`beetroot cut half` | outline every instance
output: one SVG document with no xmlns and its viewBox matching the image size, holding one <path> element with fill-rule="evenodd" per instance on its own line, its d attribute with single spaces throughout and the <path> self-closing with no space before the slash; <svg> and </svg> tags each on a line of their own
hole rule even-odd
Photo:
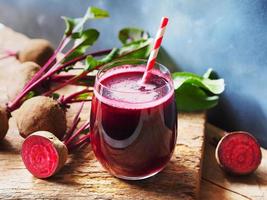
<svg viewBox="0 0 267 200">
<path fill-rule="evenodd" d="M 40 178 L 47 178 L 53 175 L 63 167 L 67 159 L 68 155 L 68 150 L 64 143 L 62 142 L 56 137 L 52 133 L 45 131 L 38 131 L 28 137 L 24 142 L 22 146 L 21 153 L 22 159 L 26 167 L 35 177 Z"/>
<path fill-rule="evenodd" d="M 253 172 L 257 169 L 261 162 L 262 156 L 260 146 L 256 139 L 250 134 L 246 132 L 240 131 L 232 132 L 224 136 L 220 141 L 217 146 L 216 151 L 216 157 L 217 161 L 222 169 L 231 174 L 236 175 L 245 175 L 249 174 Z"/>
</svg>

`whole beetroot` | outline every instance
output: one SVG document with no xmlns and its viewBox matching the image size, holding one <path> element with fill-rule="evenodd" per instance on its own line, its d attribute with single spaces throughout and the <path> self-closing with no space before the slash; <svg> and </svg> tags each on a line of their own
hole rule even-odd
<svg viewBox="0 0 267 200">
<path fill-rule="evenodd" d="M 31 39 L 27 44 L 25 48 L 19 51 L 16 56 L 20 62 L 24 62 L 31 61 L 36 63 L 41 66 L 43 66 L 49 59 L 54 53 L 54 50 L 50 42 L 46 40 L 42 39 Z"/>
<path fill-rule="evenodd" d="M 25 138 L 34 132 L 39 131 L 48 131 L 53 133 L 57 138 L 61 139 L 66 131 L 67 127 L 66 116 L 65 110 L 61 107 L 59 103 L 51 98 L 43 96 L 36 96 L 25 101 L 21 106 L 16 112 L 14 116 L 16 120 L 17 125 L 20 135 Z"/>
</svg>

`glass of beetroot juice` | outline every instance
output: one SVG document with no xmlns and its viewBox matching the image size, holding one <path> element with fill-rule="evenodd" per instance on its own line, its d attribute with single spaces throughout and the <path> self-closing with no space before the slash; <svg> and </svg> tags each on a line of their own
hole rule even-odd
<svg viewBox="0 0 267 200">
<path fill-rule="evenodd" d="M 170 159 L 175 147 L 177 135 L 177 116 L 173 84 L 170 73 L 167 68 L 160 64 L 156 63 L 154 67 L 149 73 L 146 83 L 141 82 L 146 66 L 146 60 L 119 60 L 104 66 L 97 74 L 92 103 L 90 128 L 91 126 L 91 140 L 92 148 L 96 157 L 107 171 L 116 177 L 129 180 L 138 180 L 150 177 L 161 171 Z"/>
</svg>

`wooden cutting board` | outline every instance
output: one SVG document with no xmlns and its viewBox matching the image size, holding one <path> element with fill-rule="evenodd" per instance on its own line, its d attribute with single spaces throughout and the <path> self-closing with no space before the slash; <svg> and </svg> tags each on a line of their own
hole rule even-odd
<svg viewBox="0 0 267 200">
<path fill-rule="evenodd" d="M 8 134 L 4 140 L 0 142 L 0 167 L 1 171 L 0 182 L 0 199 L 27 199 L 40 198 L 49 199 L 129 199 L 198 199 L 201 174 L 201 170 L 203 151 L 205 113 L 194 113 L 188 114 L 180 113 L 178 119 L 178 139 L 175 151 L 171 160 L 167 166 L 162 172 L 155 176 L 146 180 L 140 181 L 125 181 L 113 177 L 106 172 L 97 161 L 94 156 L 89 145 L 85 148 L 74 155 L 70 155 L 68 162 L 62 170 L 55 176 L 49 179 L 45 180 L 38 179 L 32 176 L 25 168 L 20 157 L 20 148 L 23 140 L 19 135 L 14 120 L 10 118 L 10 128 Z M 25 44 L 30 39 L 21 34 L 17 33 L 3 26 L 0 30 L 0 51 L 5 49 L 20 50 Z M 10 76 L 19 76 L 14 69 L 20 65 L 15 59 L 11 58 L 0 62 L 0 80 L 1 102 L 6 102 L 5 92 L 7 87 L 12 87 L 12 85 L 7 85 L 7 78 Z M 89 113 L 90 105 L 89 104 L 83 114 L 83 118 L 89 118 Z M 68 119 L 71 119 L 76 108 L 73 105 L 68 115 Z M 74 88 L 66 88 L 67 92 Z"/>
</svg>

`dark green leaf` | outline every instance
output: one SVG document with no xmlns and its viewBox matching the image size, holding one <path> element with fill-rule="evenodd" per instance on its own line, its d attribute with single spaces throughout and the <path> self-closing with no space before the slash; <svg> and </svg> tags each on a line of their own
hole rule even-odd
<svg viewBox="0 0 267 200">
<path fill-rule="evenodd" d="M 80 56 L 84 55 L 84 54 L 88 48 L 92 46 L 95 43 L 99 36 L 99 32 L 95 29 L 88 29 L 82 32 L 73 34 L 76 40 L 75 41 L 75 47 L 72 53 L 65 58 L 63 62 L 64 63 L 74 59 Z"/>
<path fill-rule="evenodd" d="M 84 54 L 82 50 L 81 49 L 77 49 L 74 51 L 64 59 L 62 63 L 65 63 L 74 59 L 83 55 Z"/>
<path fill-rule="evenodd" d="M 85 70 L 91 70 L 95 68 L 97 66 L 99 66 L 109 62 L 113 60 L 117 55 L 118 49 L 114 48 L 109 54 L 102 58 L 98 60 L 96 59 L 92 56 L 91 55 L 87 56 L 85 63 L 86 67 Z"/>
<path fill-rule="evenodd" d="M 152 40 L 150 39 L 146 40 L 141 40 L 129 43 L 125 45 L 119 49 L 118 54 L 119 56 L 123 56 L 123 58 L 146 58 L 148 57 L 151 50 L 152 44 Z"/>
<path fill-rule="evenodd" d="M 65 33 L 64 31 L 65 35 L 66 35 L 68 36 L 69 34 L 70 36 L 75 25 L 76 24 L 75 19 L 64 16 L 62 16 L 63 21 L 64 20 L 66 28 L 65 29 Z"/>
<path fill-rule="evenodd" d="M 210 68 L 202 77 L 192 73 L 186 72 L 176 72 L 172 74 L 174 84 L 176 99 L 177 106 L 180 110 L 187 111 L 193 111 L 209 109 L 217 104 L 219 97 L 215 94 L 221 94 L 224 90 L 225 85 L 223 79 L 213 79 L 215 80 L 209 78 L 212 71 Z"/>
<path fill-rule="evenodd" d="M 175 91 L 176 102 L 178 110 L 183 111 L 191 112 L 192 111 L 198 111 L 208 109 L 213 107 L 217 105 L 219 97 L 215 95 L 209 96 L 200 88 L 189 83 L 184 83 L 183 85 L 179 87 L 180 88 Z"/>
<path fill-rule="evenodd" d="M 86 67 L 85 70 L 91 70 L 95 68 L 96 66 L 101 65 L 101 62 L 93 57 L 93 56 L 90 55 L 86 57 L 85 64 Z"/>
<path fill-rule="evenodd" d="M 149 34 L 143 30 L 138 28 L 125 28 L 119 31 L 119 37 L 118 35 L 120 42 L 121 40 L 122 44 L 126 44 L 137 41 L 142 40 L 147 40 L 149 38 Z"/>
<path fill-rule="evenodd" d="M 109 15 L 108 11 L 99 8 L 93 7 L 89 7 L 86 12 L 84 16 L 81 18 L 71 18 L 63 16 L 64 17 L 62 17 L 65 22 L 66 27 L 65 30 L 65 35 L 69 36 L 76 33 L 77 32 L 82 32 L 84 24 L 90 19 L 99 19 L 109 17 Z"/>
<path fill-rule="evenodd" d="M 75 43 L 75 47 L 79 49 L 81 49 L 85 52 L 87 49 L 88 48 L 94 44 L 97 40 L 99 36 L 99 32 L 95 29 L 88 29 L 84 31 L 83 31 L 78 34 L 75 35 L 76 38 Z"/>
<path fill-rule="evenodd" d="M 189 83 L 198 87 L 205 89 L 210 92 L 214 94 L 219 94 L 223 92 L 225 87 L 223 79 L 219 79 L 213 80 L 208 78 L 204 78 L 195 74 L 187 72 L 176 72 L 172 74 L 175 89 L 177 89 L 182 85 L 185 83 Z M 209 69 L 208 72 L 205 76 L 205 77 L 210 74 Z"/>
</svg>

